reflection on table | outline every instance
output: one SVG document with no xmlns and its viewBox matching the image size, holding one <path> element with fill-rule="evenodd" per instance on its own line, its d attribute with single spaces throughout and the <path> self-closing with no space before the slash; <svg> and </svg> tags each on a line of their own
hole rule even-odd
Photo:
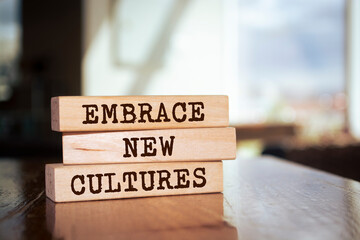
<svg viewBox="0 0 360 240">
<path fill-rule="evenodd" d="M 231 226 L 224 220 L 223 211 L 223 203 L 224 199 L 223 194 L 201 194 L 197 195 L 171 196 L 146 198 L 97 201 L 66 203 L 55 203 L 46 198 L 46 218 L 48 231 L 53 234 L 53 238 L 74 239 L 106 239 L 110 238 L 123 239 L 231 239 L 237 239 L 237 231 L 235 227 Z"/>
</svg>

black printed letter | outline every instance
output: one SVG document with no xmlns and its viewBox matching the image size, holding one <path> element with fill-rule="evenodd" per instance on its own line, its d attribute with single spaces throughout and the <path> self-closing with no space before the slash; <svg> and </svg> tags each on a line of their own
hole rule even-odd
<svg viewBox="0 0 360 240">
<path fill-rule="evenodd" d="M 80 191 L 76 191 L 74 187 L 74 183 L 77 178 L 79 179 L 82 185 L 85 183 L 84 179 L 84 175 L 76 175 L 72 178 L 71 183 L 71 188 L 73 193 L 77 195 L 80 195 L 84 193 L 85 191 L 85 187 L 83 186 Z"/>
<path fill-rule="evenodd" d="M 144 149 L 142 154 L 140 155 L 143 157 L 152 156 L 156 156 L 157 150 L 158 149 L 153 149 L 153 144 L 156 144 L 156 139 L 153 137 L 141 137 L 143 138 L 139 138 L 144 141 Z M 148 142 L 148 140 L 151 141 L 153 142 Z M 153 152 L 148 152 L 151 151 Z"/>
<path fill-rule="evenodd" d="M 83 108 L 86 108 L 86 120 L 81 123 L 86 124 L 94 124 L 98 123 L 98 116 L 95 116 L 95 110 L 97 113 L 98 109 L 97 105 L 93 104 L 94 105 L 82 105 Z M 95 108 L 91 110 L 90 109 L 90 108 Z M 90 119 L 90 117 L 92 118 L 94 119 Z"/>
<path fill-rule="evenodd" d="M 133 145 L 131 144 L 129 139 L 127 138 L 123 138 L 123 141 L 125 141 L 125 155 L 124 153 L 123 157 L 131 157 L 131 155 L 129 153 L 129 147 L 134 157 L 137 157 L 137 140 L 138 142 L 139 138 L 131 138 L 132 142 L 133 140 Z"/>
<path fill-rule="evenodd" d="M 140 106 L 140 120 L 137 122 L 144 123 L 147 121 L 144 118 L 144 117 L 146 114 L 149 122 L 154 122 L 154 121 L 151 117 L 150 113 L 152 110 L 152 106 L 150 104 L 146 103 L 141 103 L 137 104 Z M 148 107 L 147 108 L 145 111 L 144 106 Z"/>
<path fill-rule="evenodd" d="M 89 179 L 89 184 L 90 192 L 94 194 L 99 194 L 101 192 L 102 188 L 102 178 L 103 174 L 88 174 L 87 176 Z M 98 189 L 96 190 L 94 190 L 93 185 L 93 178 L 95 175 L 98 179 Z"/>
<path fill-rule="evenodd" d="M 203 102 L 190 102 L 187 104 L 192 105 L 192 117 L 190 118 L 189 119 L 190 122 L 195 121 L 204 121 L 204 114 L 200 112 L 200 108 L 203 109 L 204 109 L 204 105 Z M 199 105 L 196 109 L 195 105 Z M 196 115 L 197 113 L 197 117 Z M 199 116 L 200 114 L 200 118 Z"/>
<path fill-rule="evenodd" d="M 124 108 L 123 110 L 123 114 L 124 120 L 122 121 L 119 122 L 121 123 L 134 123 L 136 119 L 136 116 L 134 112 L 135 108 L 133 104 L 122 104 L 120 105 Z M 132 118 L 133 119 L 127 120 L 126 116 L 131 114 Z M 130 110 L 129 110 L 126 108 L 130 108 Z"/>
<path fill-rule="evenodd" d="M 141 176 L 142 182 L 142 186 L 143 190 L 148 191 L 150 191 L 154 189 L 154 177 L 155 171 L 150 171 L 146 172 L 144 171 L 140 171 L 139 173 Z M 150 177 L 150 187 L 146 187 L 145 180 L 145 174 L 148 173 L 149 173 Z"/>
<path fill-rule="evenodd" d="M 116 104 L 112 104 L 111 107 L 110 111 L 108 107 L 106 104 L 103 104 L 101 105 L 103 109 L 103 121 L 100 123 L 105 124 L 107 123 L 106 118 L 107 115 L 110 119 L 113 115 L 113 119 L 112 123 L 118 123 L 118 121 L 116 117 L 116 109 L 117 105 Z"/>
<path fill-rule="evenodd" d="M 173 188 L 177 189 L 182 188 L 189 188 L 190 184 L 190 181 L 188 180 L 186 180 L 186 176 L 189 176 L 189 172 L 188 169 L 175 169 L 174 172 L 177 173 L 177 185 Z M 184 182 L 185 184 L 181 183 Z"/>
<path fill-rule="evenodd" d="M 170 122 L 170 120 L 167 115 L 165 107 L 163 103 L 160 103 L 158 115 L 157 120 L 156 118 L 155 122 L 161 122 L 161 120 L 162 122 L 161 117 L 165 118 L 162 120 L 165 122 Z"/>
<path fill-rule="evenodd" d="M 119 181 L 117 184 L 117 188 L 116 189 L 112 189 L 112 176 L 114 176 L 117 174 L 113 173 L 105 173 L 104 176 L 108 176 L 109 183 L 108 184 L 109 189 L 105 190 L 105 193 L 112 192 L 120 192 L 121 190 Z"/>
<path fill-rule="evenodd" d="M 135 182 L 136 180 L 137 182 L 137 176 L 136 172 L 124 172 L 123 175 L 123 179 L 124 183 L 126 180 L 126 176 L 128 176 L 128 188 L 127 188 L 123 191 L 127 192 L 134 191 L 139 191 L 132 185 L 132 181 L 131 176 L 133 176 Z"/>
<path fill-rule="evenodd" d="M 166 188 L 164 187 L 163 186 L 163 182 L 167 182 L 166 183 L 168 189 L 173 189 L 173 186 L 170 185 L 170 181 L 169 180 L 170 176 L 171 176 L 169 171 L 165 170 L 160 170 L 156 172 L 159 173 L 159 187 L 156 189 L 160 190 L 164 190 Z M 162 173 L 166 173 L 167 176 L 162 176 Z"/>
<path fill-rule="evenodd" d="M 170 144 L 169 141 L 165 140 L 165 142 L 163 142 L 163 137 L 161 137 L 163 136 L 159 137 L 161 145 L 163 156 L 165 156 L 167 151 L 168 151 L 169 156 L 171 156 L 172 155 L 174 139 L 175 139 L 175 136 L 170 136 L 170 140 L 171 138 Z"/>
<path fill-rule="evenodd" d="M 183 103 L 179 102 L 177 103 L 173 106 L 173 108 L 172 113 L 173 117 L 176 122 L 184 122 L 186 119 L 186 113 L 185 115 L 186 109 L 186 104 L 184 101 Z M 184 113 L 182 117 L 183 118 L 177 118 L 176 113 L 176 109 L 179 105 L 182 109 Z"/>
<path fill-rule="evenodd" d="M 197 172 L 197 171 L 201 171 L 204 176 L 205 174 L 205 168 L 196 168 L 194 171 L 194 176 L 197 178 L 202 179 L 202 182 L 200 183 L 195 182 L 195 179 L 193 182 L 193 187 L 196 188 L 196 187 L 199 188 L 204 187 L 206 184 L 206 178 L 203 176 L 198 175 Z"/>
</svg>

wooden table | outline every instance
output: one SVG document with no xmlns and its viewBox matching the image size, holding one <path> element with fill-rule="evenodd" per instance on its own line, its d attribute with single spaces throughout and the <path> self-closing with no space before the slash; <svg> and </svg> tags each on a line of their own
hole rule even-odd
<svg viewBox="0 0 360 240">
<path fill-rule="evenodd" d="M 240 124 L 242 125 L 237 125 L 231 126 L 236 129 L 236 137 L 237 141 L 244 140 L 259 139 L 263 140 L 267 142 L 279 141 L 283 141 L 284 139 L 288 139 L 295 136 L 298 127 L 294 124 Z"/>
<path fill-rule="evenodd" d="M 1 159 L 0 166 L 0 239 L 19 239 L 23 238 L 40 239 L 205 239 L 360 239 L 360 183 L 277 159 L 265 157 L 253 159 L 240 159 L 226 162 L 224 168 L 225 190 L 223 194 L 209 194 L 129 199 L 55 204 L 44 196 L 44 161 L 27 161 L 19 159 Z"/>
</svg>

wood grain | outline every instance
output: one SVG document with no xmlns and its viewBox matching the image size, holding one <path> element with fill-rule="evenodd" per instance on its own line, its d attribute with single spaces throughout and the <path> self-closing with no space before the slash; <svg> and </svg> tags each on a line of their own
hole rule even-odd
<svg viewBox="0 0 360 240">
<path fill-rule="evenodd" d="M 360 239 L 360 186 L 359 182 L 285 161 L 267 157 L 248 158 L 240 157 L 235 161 L 224 161 L 224 183 L 223 216 L 219 216 L 219 199 L 211 194 L 185 195 L 98 201 L 92 201 L 69 203 L 54 203 L 44 195 L 44 163 L 51 159 L 37 157 L 32 160 L 28 158 L 0 159 L 0 239 L 86 239 L 86 230 L 94 236 L 101 236 L 101 239 L 221 239 L 229 237 L 237 229 L 237 238 L 250 240 L 254 239 L 285 240 L 320 239 L 333 240 L 341 239 L 356 240 Z M 126 212 L 120 212 L 123 204 Z"/>
<path fill-rule="evenodd" d="M 229 126 L 228 96 L 213 96 L 128 96 L 94 97 L 75 96 L 71 97 L 55 97 L 51 99 L 51 106 L 52 130 L 63 132 L 100 131 L 132 130 L 147 129 L 189 128 L 210 127 L 225 127 Z"/>
<path fill-rule="evenodd" d="M 242 161 L 228 161 L 224 163 L 224 195 L 232 209 L 227 217 L 231 219 L 236 219 L 239 239 L 284 239 L 360 239 L 360 183 L 352 180 L 340 177 L 290 162 L 269 157 L 263 157 L 252 159 L 238 159 Z"/>
<path fill-rule="evenodd" d="M 63 160 L 64 164 L 88 164 L 113 163 L 161 162 L 184 161 L 213 161 L 225 159 L 235 159 L 236 155 L 236 140 L 234 128 L 199 128 L 195 129 L 180 129 L 158 130 L 134 131 L 108 132 L 80 133 L 63 133 Z"/>
<path fill-rule="evenodd" d="M 154 196 L 220 192 L 223 190 L 222 179 L 222 161 L 216 162 L 201 162 L 179 163 L 166 163 L 158 164 L 154 163 L 132 164 L 115 164 L 66 166 L 62 164 L 46 164 L 46 195 L 55 202 L 62 202 L 92 200 L 111 199 L 141 197 Z"/>
</svg>

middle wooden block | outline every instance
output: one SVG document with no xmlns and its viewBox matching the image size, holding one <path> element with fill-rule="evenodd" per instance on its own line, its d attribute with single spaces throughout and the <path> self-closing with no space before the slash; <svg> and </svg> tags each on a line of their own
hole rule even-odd
<svg viewBox="0 0 360 240">
<path fill-rule="evenodd" d="M 82 133 L 63 133 L 63 164 L 91 164 L 114 163 L 161 162 L 186 161 L 212 161 L 236 158 L 236 143 L 235 128 L 206 128 L 184 129 L 153 130 L 137 131 L 102 132 Z"/>
</svg>

